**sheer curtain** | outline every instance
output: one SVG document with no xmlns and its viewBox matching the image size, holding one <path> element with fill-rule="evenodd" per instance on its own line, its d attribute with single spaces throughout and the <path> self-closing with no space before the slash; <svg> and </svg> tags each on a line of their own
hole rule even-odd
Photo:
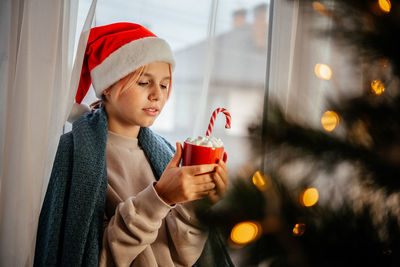
<svg viewBox="0 0 400 267">
<path fill-rule="evenodd" d="M 32 266 L 33 260 L 37 223 L 43 195 L 47 186 L 49 175 L 62 128 L 72 103 L 78 76 L 76 72 L 81 69 L 82 60 L 77 60 L 73 69 L 73 62 L 78 4 L 78 0 L 1 0 L 0 5 L 0 30 L 1 34 L 0 45 L 0 155 L 1 162 L 0 169 L 0 266 Z M 95 0 L 91 10 L 92 16 L 88 16 L 84 28 L 89 28 L 93 17 Z M 88 34 L 82 34 L 79 47 L 85 44 Z M 83 52 L 78 49 L 77 56 L 81 58 Z"/>
</svg>

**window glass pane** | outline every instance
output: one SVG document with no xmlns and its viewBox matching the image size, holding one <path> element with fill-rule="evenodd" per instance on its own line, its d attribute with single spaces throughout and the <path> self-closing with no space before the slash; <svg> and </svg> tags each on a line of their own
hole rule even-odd
<svg viewBox="0 0 400 267">
<path fill-rule="evenodd" d="M 213 134 L 223 140 L 228 154 L 228 162 L 232 172 L 251 158 L 248 141 L 247 128 L 250 122 L 261 118 L 263 107 L 266 68 L 267 18 L 269 0 L 248 0 L 244 1 L 234 0 L 217 1 L 213 0 L 172 0 L 166 1 L 158 0 L 134 1 L 98 0 L 95 18 L 95 26 L 124 21 L 139 23 L 168 41 L 174 52 L 177 63 L 173 76 L 173 86 L 171 96 L 162 113 L 152 128 L 172 143 L 182 142 L 187 138 L 205 134 L 211 114 L 218 107 L 227 108 L 232 116 L 232 130 L 224 129 L 225 119 L 223 113 L 217 116 Z M 93 92 L 83 100 L 88 104 L 96 100 Z M 88 7 L 89 0 L 85 0 L 80 6 L 82 10 Z M 80 16 L 81 21 L 86 18 Z"/>
</svg>

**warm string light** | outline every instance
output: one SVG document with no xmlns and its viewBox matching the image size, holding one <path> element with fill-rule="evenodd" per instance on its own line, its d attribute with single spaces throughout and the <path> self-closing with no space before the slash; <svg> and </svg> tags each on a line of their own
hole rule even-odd
<svg viewBox="0 0 400 267">
<path fill-rule="evenodd" d="M 390 12 L 391 8 L 391 4 L 390 0 L 378 0 L 378 3 L 379 7 L 383 12 L 388 13 Z"/>
<path fill-rule="evenodd" d="M 324 129 L 325 130 L 329 132 L 333 131 L 338 125 L 339 123 L 339 116 L 336 112 L 328 110 L 322 115 L 321 120 L 321 124 Z"/>
<path fill-rule="evenodd" d="M 377 95 L 381 95 L 385 90 L 385 88 L 383 82 L 378 79 L 371 81 L 371 89 L 373 93 Z"/>
<path fill-rule="evenodd" d="M 264 175 L 263 175 L 258 171 L 256 171 L 253 176 L 252 178 L 252 182 L 260 191 L 264 191 L 268 188 L 269 184 Z"/>
<path fill-rule="evenodd" d="M 293 228 L 292 232 L 294 236 L 300 236 L 304 234 L 305 230 L 305 228 L 306 228 L 304 223 L 297 223 Z"/>
<path fill-rule="evenodd" d="M 262 231 L 261 225 L 257 222 L 251 221 L 245 221 L 247 222 L 242 222 L 235 225 L 232 230 L 230 235 L 230 239 L 235 243 L 240 245 L 244 245 L 248 243 L 253 241 L 259 237 Z"/>
<path fill-rule="evenodd" d="M 318 190 L 315 188 L 307 188 L 307 189 L 303 191 L 300 198 L 301 200 L 301 204 L 306 207 L 310 207 L 315 205 L 318 202 L 319 196 Z"/>
<path fill-rule="evenodd" d="M 322 15 L 328 15 L 329 13 L 329 12 L 323 4 L 317 1 L 313 1 L 315 2 L 312 2 L 313 10 Z"/>
<path fill-rule="evenodd" d="M 315 66 L 314 71 L 317 77 L 324 80 L 330 80 L 332 76 L 332 71 L 328 64 L 318 63 Z"/>
</svg>

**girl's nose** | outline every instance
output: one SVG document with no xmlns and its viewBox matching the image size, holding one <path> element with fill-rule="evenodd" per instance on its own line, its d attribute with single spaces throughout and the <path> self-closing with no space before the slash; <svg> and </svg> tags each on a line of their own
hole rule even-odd
<svg viewBox="0 0 400 267">
<path fill-rule="evenodd" d="M 151 87 L 151 91 L 149 97 L 150 100 L 155 101 L 159 100 L 162 94 L 160 85 L 159 85 L 156 84 Z"/>
</svg>

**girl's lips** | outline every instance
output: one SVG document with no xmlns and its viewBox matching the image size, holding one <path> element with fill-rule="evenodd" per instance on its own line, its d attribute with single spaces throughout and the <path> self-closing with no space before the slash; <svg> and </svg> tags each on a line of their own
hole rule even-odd
<svg viewBox="0 0 400 267">
<path fill-rule="evenodd" d="M 151 116 L 157 116 L 159 112 L 160 111 L 156 108 L 144 108 L 143 111 L 147 114 Z"/>
</svg>

